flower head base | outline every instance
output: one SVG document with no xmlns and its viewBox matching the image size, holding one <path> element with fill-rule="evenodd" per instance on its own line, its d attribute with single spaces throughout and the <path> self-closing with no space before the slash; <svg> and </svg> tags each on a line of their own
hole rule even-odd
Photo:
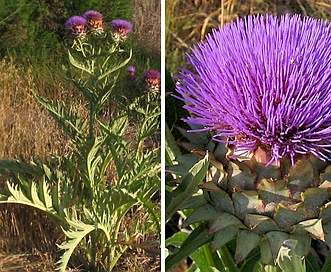
<svg viewBox="0 0 331 272">
<path fill-rule="evenodd" d="M 328 22 L 307 17 L 302 18 L 298 15 L 284 15 L 279 18 L 271 15 L 257 15 L 244 18 L 216 30 L 203 41 L 193 48 L 193 53 L 187 56 L 189 62 L 195 68 L 195 72 L 183 68 L 178 78 L 177 90 L 181 99 L 186 102 L 185 108 L 192 113 L 192 117 L 185 118 L 185 122 L 204 126 L 203 130 L 216 131 L 214 139 L 235 145 L 237 152 L 255 152 L 259 147 L 267 151 L 271 158 L 268 164 L 279 163 L 280 159 L 288 156 L 293 164 L 296 157 L 304 154 L 311 153 L 323 161 L 330 160 L 331 147 L 331 28 Z"/>
<path fill-rule="evenodd" d="M 87 21 L 87 24 L 88 30 L 92 32 L 93 33 L 102 33 L 103 31 L 103 15 L 97 11 L 91 10 L 84 13 L 83 16 Z"/>
<path fill-rule="evenodd" d="M 68 19 L 65 26 L 67 34 L 67 35 L 72 36 L 76 38 L 82 38 L 86 36 L 87 32 L 87 28 L 86 26 L 87 22 L 85 18 L 80 16 L 72 16 L 72 17 Z"/>
<path fill-rule="evenodd" d="M 110 25 L 112 30 L 112 33 L 115 39 L 123 41 L 127 39 L 128 35 L 128 33 L 132 31 L 132 25 L 130 22 L 123 20 L 113 20 Z"/>
<path fill-rule="evenodd" d="M 161 76 L 160 72 L 153 70 L 146 70 L 144 73 L 144 83 L 147 88 L 152 91 L 160 91 L 161 85 Z"/>
</svg>

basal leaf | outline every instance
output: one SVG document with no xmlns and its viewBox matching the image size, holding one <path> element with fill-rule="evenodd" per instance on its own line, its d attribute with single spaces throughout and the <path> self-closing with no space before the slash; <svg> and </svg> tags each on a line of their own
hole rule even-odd
<svg viewBox="0 0 331 272">
<path fill-rule="evenodd" d="M 203 225 L 200 225 L 200 226 L 192 231 L 182 244 L 179 250 L 175 253 L 170 255 L 166 258 L 165 265 L 165 269 L 168 270 L 172 268 L 182 260 L 187 257 L 192 253 L 202 246 L 212 241 L 212 236 L 210 236 L 209 237 L 207 228 Z"/>
<path fill-rule="evenodd" d="M 187 175 L 182 178 L 181 182 L 177 188 L 172 192 L 171 201 L 168 207 L 166 207 L 166 220 L 169 220 L 174 213 L 178 211 L 181 207 L 183 205 L 191 198 L 193 194 L 197 192 L 199 188 L 198 187 L 203 181 L 206 175 L 209 165 L 208 153 L 204 158 L 197 163 L 188 171 Z"/>
</svg>

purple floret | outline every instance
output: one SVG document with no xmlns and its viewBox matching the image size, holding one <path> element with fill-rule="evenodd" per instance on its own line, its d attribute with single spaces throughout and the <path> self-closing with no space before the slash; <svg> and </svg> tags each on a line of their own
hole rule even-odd
<svg viewBox="0 0 331 272">
<path fill-rule="evenodd" d="M 135 74 L 135 70 L 136 70 L 134 66 L 129 66 L 127 69 L 128 73 L 134 75 Z"/>
<path fill-rule="evenodd" d="M 123 20 L 117 19 L 119 20 L 113 20 L 110 24 L 110 25 L 112 29 L 112 33 L 116 36 L 120 37 L 122 39 L 126 39 L 128 34 L 128 33 L 132 31 L 132 25 L 130 22 Z"/>
<path fill-rule="evenodd" d="M 67 21 L 65 27 L 67 32 L 74 35 L 85 35 L 87 31 L 86 29 L 86 25 L 87 23 L 86 19 L 80 16 L 71 16 Z"/>
<path fill-rule="evenodd" d="M 146 70 L 144 73 L 144 77 L 147 78 L 151 78 L 160 79 L 161 77 L 161 76 L 160 72 L 159 72 L 155 70 Z"/>
<path fill-rule="evenodd" d="M 279 164 L 279 159 L 289 156 L 293 165 L 296 156 L 311 153 L 323 161 L 330 160 L 331 146 L 331 30 L 328 22 L 298 15 L 286 15 L 279 17 L 268 15 L 258 15 L 245 17 L 213 31 L 206 40 L 193 47 L 192 54 L 187 55 L 188 62 L 195 68 L 194 72 L 183 68 L 178 76 L 177 92 L 181 95 L 178 98 L 186 102 L 185 108 L 193 115 L 184 120 L 189 123 L 204 126 L 202 130 L 216 131 L 215 140 L 232 144 L 241 152 L 254 152 L 259 147 L 269 152 L 271 159 L 268 164 L 274 163 Z"/>
<path fill-rule="evenodd" d="M 88 19 L 99 20 L 103 20 L 103 15 L 97 11 L 93 10 L 88 10 L 90 11 L 86 11 L 83 15 L 84 18 L 88 20 Z"/>
<path fill-rule="evenodd" d="M 103 15 L 100 13 L 94 10 L 89 10 L 83 14 L 83 16 L 87 21 L 87 26 L 90 32 L 97 34 L 103 32 Z"/>
</svg>

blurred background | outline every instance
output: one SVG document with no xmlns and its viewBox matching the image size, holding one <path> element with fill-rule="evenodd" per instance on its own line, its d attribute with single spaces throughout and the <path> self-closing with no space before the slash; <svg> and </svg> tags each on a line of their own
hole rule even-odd
<svg viewBox="0 0 331 272">
<path fill-rule="evenodd" d="M 323 0 L 319 1 L 315 0 L 223 0 L 166 0 L 166 64 L 167 68 L 172 74 L 177 72 L 178 67 L 186 67 L 185 53 L 189 52 L 191 46 L 199 41 L 204 39 L 211 29 L 230 22 L 237 18 L 252 14 L 267 13 L 278 15 L 289 13 L 297 13 L 316 18 L 331 19 L 331 0 Z"/>
</svg>

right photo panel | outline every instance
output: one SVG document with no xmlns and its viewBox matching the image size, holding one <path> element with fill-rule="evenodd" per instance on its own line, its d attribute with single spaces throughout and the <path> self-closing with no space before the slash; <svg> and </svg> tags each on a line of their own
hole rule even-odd
<svg viewBox="0 0 331 272">
<path fill-rule="evenodd" d="M 194 0 L 166 0 L 165 11 L 165 138 L 165 271 L 294 272 L 331 272 L 331 117 L 331 4 L 329 0 L 272 1 Z"/>
</svg>

